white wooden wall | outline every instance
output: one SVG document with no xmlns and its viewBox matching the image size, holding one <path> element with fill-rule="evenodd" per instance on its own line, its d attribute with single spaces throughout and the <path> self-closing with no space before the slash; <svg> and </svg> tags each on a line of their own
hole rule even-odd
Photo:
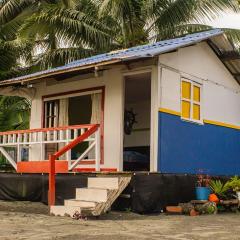
<svg viewBox="0 0 240 240">
<path fill-rule="evenodd" d="M 177 112 L 181 112 L 180 95 L 180 79 L 183 77 L 199 82 L 203 85 L 203 119 L 221 122 L 238 126 L 240 126 L 240 86 L 211 49 L 206 43 L 200 43 L 193 46 L 180 49 L 176 52 L 165 54 L 159 56 L 159 64 L 161 75 L 160 81 L 161 95 L 160 93 L 159 107 L 172 110 Z"/>
</svg>

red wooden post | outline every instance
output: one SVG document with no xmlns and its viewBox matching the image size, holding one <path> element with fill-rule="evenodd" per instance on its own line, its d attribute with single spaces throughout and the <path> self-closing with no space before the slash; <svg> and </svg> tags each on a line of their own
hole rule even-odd
<svg viewBox="0 0 240 240">
<path fill-rule="evenodd" d="M 48 201 L 48 205 L 51 206 L 55 205 L 55 163 L 56 157 L 53 155 L 49 155 L 49 184 Z"/>
</svg>

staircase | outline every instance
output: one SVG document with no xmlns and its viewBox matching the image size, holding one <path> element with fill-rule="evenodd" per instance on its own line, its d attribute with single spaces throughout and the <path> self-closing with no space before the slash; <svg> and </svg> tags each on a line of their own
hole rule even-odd
<svg viewBox="0 0 240 240">
<path fill-rule="evenodd" d="M 73 217 L 74 214 L 80 214 L 83 216 L 99 216 L 102 214 L 106 213 L 114 202 L 127 186 L 131 180 L 130 176 L 126 177 L 120 176 L 116 176 L 112 177 L 88 177 L 88 188 L 76 188 L 76 199 L 65 200 L 64 206 L 51 206 L 50 213 L 56 216 L 69 216 Z"/>
</svg>

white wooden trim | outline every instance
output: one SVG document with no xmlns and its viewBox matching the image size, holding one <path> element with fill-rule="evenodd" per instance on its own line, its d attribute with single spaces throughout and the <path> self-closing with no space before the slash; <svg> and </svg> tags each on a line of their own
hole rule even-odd
<svg viewBox="0 0 240 240">
<path fill-rule="evenodd" d="M 132 76 L 140 74 L 149 73 L 150 73 L 151 89 L 151 111 L 150 116 L 151 114 L 150 127 L 150 171 L 157 171 L 157 167 L 158 141 L 158 133 L 157 135 L 158 129 L 157 131 L 158 125 L 158 73 L 157 66 L 153 66 L 155 67 L 149 67 L 137 70 L 135 70 L 124 72 L 123 70 L 122 75 L 123 92 L 122 97 L 123 101 L 122 118 L 122 122 L 124 121 L 125 93 L 125 81 L 127 76 Z M 123 150 L 124 132 L 124 128 L 122 125 L 121 130 L 121 139 L 122 158 L 121 156 L 122 161 L 121 165 L 123 165 Z M 154 74 L 155 70 L 157 72 Z"/>
<path fill-rule="evenodd" d="M 45 102 L 53 100 L 63 99 L 68 98 L 81 96 L 90 95 L 94 93 L 102 93 L 102 92 L 101 88 L 100 90 L 95 90 L 83 92 L 69 94 L 56 96 L 52 97 L 47 97 L 42 100 Z"/>
<path fill-rule="evenodd" d="M 36 129 L 36 131 L 29 131 L 23 132 L 21 131 L 7 132 L 3 135 L 0 135 L 0 151 L 15 169 L 17 168 L 16 162 L 21 162 L 21 149 L 26 148 L 30 148 L 34 145 L 40 145 L 40 149 L 41 153 L 40 154 L 42 159 L 38 160 L 44 160 L 44 150 L 45 144 L 52 143 L 64 143 L 65 145 L 69 143 L 84 133 L 86 129 L 92 128 L 84 125 L 82 126 L 72 126 L 71 128 L 61 129 L 60 130 L 56 129 L 47 129 L 41 130 Z M 90 146 L 76 161 L 71 159 L 71 148 L 67 153 L 67 157 L 69 170 L 72 170 L 75 166 L 79 164 L 80 161 L 85 161 L 83 159 L 90 150 L 95 147 L 95 155 L 96 153 L 95 159 L 100 168 L 100 131 L 99 129 L 94 133 L 86 139 L 85 138 L 84 142 L 89 142 Z M 15 160 L 8 154 L 4 147 L 15 147 L 17 150 L 17 159 Z M 17 141 L 12 141 L 14 137 Z M 74 135 L 74 137 L 71 136 Z"/>
<path fill-rule="evenodd" d="M 151 74 L 151 115 L 150 136 L 150 171 L 153 172 L 157 172 L 158 170 L 158 146 L 159 138 L 158 134 L 159 130 L 159 113 L 158 109 L 159 109 L 160 89 L 160 80 L 161 74 L 160 76 L 161 71 L 160 67 L 156 66 L 153 70 Z"/>
<path fill-rule="evenodd" d="M 182 110 L 182 101 L 190 102 L 190 118 L 184 118 L 181 114 L 181 119 L 185 121 L 191 122 L 203 125 L 204 124 L 203 119 L 203 92 L 202 94 L 203 89 L 203 85 L 196 81 L 194 81 L 184 77 L 181 77 L 180 86 L 180 106 L 181 110 L 180 113 Z M 196 104 L 200 106 L 200 120 L 193 119 L 193 105 L 195 104 L 194 100 L 193 99 L 193 92 L 194 86 L 196 86 L 200 88 L 200 102 L 197 102 Z M 191 84 L 191 94 L 190 99 L 183 98 L 182 95 L 182 82 L 187 82 Z"/>
<path fill-rule="evenodd" d="M 136 69 L 132 70 L 128 70 L 122 71 L 122 73 L 123 77 L 135 75 L 147 73 L 151 73 L 153 69 L 153 67 L 147 67 L 137 70 Z"/>
<path fill-rule="evenodd" d="M 74 169 L 87 154 L 95 147 L 96 143 L 95 140 L 81 155 L 77 160 L 76 159 L 72 165 L 71 163 L 69 170 L 70 170 Z"/>
</svg>

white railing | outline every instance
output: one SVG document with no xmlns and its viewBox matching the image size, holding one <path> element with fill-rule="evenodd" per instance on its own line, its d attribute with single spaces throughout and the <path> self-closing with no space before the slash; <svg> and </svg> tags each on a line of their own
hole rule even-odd
<svg viewBox="0 0 240 240">
<path fill-rule="evenodd" d="M 40 156 L 41 160 L 45 160 L 45 153 L 46 145 L 54 143 L 58 144 L 58 149 L 56 149 L 56 153 L 60 149 L 69 144 L 81 136 L 94 126 L 96 127 L 96 131 L 82 140 L 81 142 L 89 142 L 87 149 L 75 160 L 71 159 L 71 147 L 66 153 L 66 159 L 68 162 L 68 169 L 72 170 L 82 161 L 96 160 L 96 167 L 100 165 L 100 133 L 99 126 L 90 124 L 88 125 L 79 125 L 62 127 L 37 129 L 23 130 L 4 132 L 0 132 L 0 151 L 14 168 L 17 169 L 17 162 L 22 162 L 22 149 L 27 148 L 30 152 L 34 145 L 40 145 Z M 9 152 L 9 148 L 13 148 L 16 149 L 16 156 L 12 156 Z M 85 159 L 90 153 L 91 151 L 95 155 L 94 159 Z M 95 148 L 95 151 L 92 150 Z"/>
</svg>

